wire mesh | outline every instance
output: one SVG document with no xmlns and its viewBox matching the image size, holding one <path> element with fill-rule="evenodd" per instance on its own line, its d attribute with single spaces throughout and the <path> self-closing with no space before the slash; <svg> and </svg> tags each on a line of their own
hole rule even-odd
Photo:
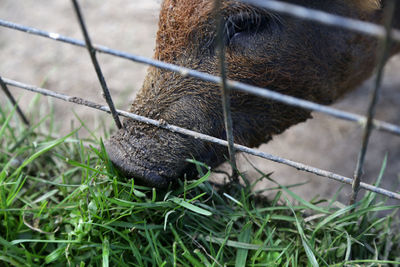
<svg viewBox="0 0 400 267">
<path fill-rule="evenodd" d="M 265 88 L 260 88 L 242 83 L 228 80 L 224 76 L 224 62 L 221 58 L 221 77 L 215 76 L 190 69 L 112 49 L 102 46 L 91 44 L 82 15 L 80 16 L 76 0 L 72 0 L 75 6 L 86 42 L 26 26 L 16 24 L 8 21 L 0 20 L 0 26 L 6 27 L 63 42 L 87 48 L 93 58 L 94 52 L 100 52 L 142 63 L 178 73 L 184 76 L 188 76 L 222 85 L 222 88 L 244 92 L 280 102 L 289 105 L 323 113 L 341 119 L 358 123 L 365 126 L 364 139 L 360 155 L 365 155 L 369 136 L 372 128 L 400 136 L 400 126 L 373 119 L 373 112 L 377 97 L 372 97 L 368 115 L 362 116 L 293 97 L 281 94 Z M 78 97 L 68 96 L 8 79 L 3 78 L 4 84 L 26 89 L 74 103 L 84 105 L 104 111 L 112 113 L 117 126 L 121 128 L 117 114 L 154 125 L 171 131 L 189 135 L 202 140 L 215 143 L 264 158 L 290 166 L 300 170 L 309 172 L 338 181 L 349 184 L 353 184 L 353 197 L 351 201 L 355 201 L 356 193 L 361 188 L 400 200 L 400 194 L 357 181 L 347 177 L 275 156 L 253 149 L 233 143 L 232 128 L 227 124 L 226 128 L 228 141 L 209 136 L 186 129 L 147 118 L 131 113 L 115 110 L 110 96 L 109 108 Z M 287 14 L 296 17 L 342 28 L 381 38 L 387 41 L 391 40 L 400 41 L 400 30 L 390 29 L 388 25 L 382 26 L 367 22 L 344 17 L 283 2 L 271 0 L 266 1 L 248 0 L 238 0 L 238 1 L 259 6 L 273 11 Z M 378 68 L 378 76 L 376 84 L 376 96 L 380 86 L 383 63 Z M 355 178 L 360 178 L 357 174 L 362 168 L 362 161 L 359 160 Z M 99 79 L 104 90 L 105 81 L 103 77 L 104 85 L 100 74 Z M 225 121 L 229 121 L 229 113 L 224 113 Z M 380 59 L 385 60 L 384 52 Z M 230 106 L 223 103 L 224 109 Z M 95 59 L 93 63 L 97 71 Z M 219 49 L 224 50 L 223 44 Z M 230 99 L 225 96 L 223 99 Z"/>
</svg>

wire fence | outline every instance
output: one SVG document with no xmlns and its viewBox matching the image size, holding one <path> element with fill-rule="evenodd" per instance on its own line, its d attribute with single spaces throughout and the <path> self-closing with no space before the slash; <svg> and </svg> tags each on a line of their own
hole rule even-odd
<svg viewBox="0 0 400 267">
<path fill-rule="evenodd" d="M 221 0 L 214 0 L 214 10 L 217 17 L 217 40 L 219 44 L 219 62 L 221 77 L 216 76 L 156 60 L 112 49 L 104 46 L 92 44 L 77 0 L 71 0 L 79 22 L 85 41 L 79 40 L 54 33 L 18 24 L 0 19 L 0 26 L 24 32 L 81 47 L 86 47 L 90 55 L 105 97 L 108 107 L 84 99 L 77 96 L 70 96 L 5 78 L 0 76 L 0 86 L 13 103 L 15 102 L 7 87 L 9 85 L 66 101 L 111 113 L 118 129 L 123 127 L 119 119 L 119 115 L 202 140 L 228 147 L 231 162 L 235 162 L 234 151 L 240 151 L 293 167 L 299 170 L 308 172 L 344 183 L 352 185 L 353 192 L 350 200 L 351 204 L 355 202 L 360 188 L 400 200 L 400 194 L 361 182 L 361 173 L 371 131 L 374 129 L 400 136 L 400 126 L 386 122 L 373 119 L 383 76 L 383 67 L 387 57 L 389 48 L 392 41 L 400 41 L 400 31 L 396 29 L 391 29 L 396 1 L 392 0 L 388 1 L 386 20 L 383 26 L 327 13 L 284 2 L 272 0 L 238 0 L 238 1 L 258 6 L 272 11 L 345 29 L 377 37 L 381 40 L 381 48 L 374 91 L 371 98 L 367 115 L 363 116 L 329 107 L 305 100 L 282 94 L 265 88 L 261 88 L 235 81 L 227 80 L 225 72 L 224 45 L 222 37 L 222 19 L 220 13 Z M 231 89 L 262 97 L 292 106 L 323 113 L 336 118 L 357 123 L 364 127 L 364 132 L 354 179 L 331 172 L 279 157 L 254 149 L 245 146 L 234 144 L 229 102 L 229 93 Z M 96 52 L 104 53 L 177 73 L 185 77 L 192 77 L 221 85 L 223 92 L 222 99 L 227 137 L 227 141 L 153 119 L 148 118 L 135 114 L 119 110 L 115 108 L 100 66 L 96 58 Z M 20 109 L 18 113 L 27 124 L 29 123 Z"/>
</svg>

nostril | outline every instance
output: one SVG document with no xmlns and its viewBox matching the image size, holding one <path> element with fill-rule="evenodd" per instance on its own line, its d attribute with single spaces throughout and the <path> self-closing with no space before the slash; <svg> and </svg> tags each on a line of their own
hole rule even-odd
<svg viewBox="0 0 400 267">
<path fill-rule="evenodd" d="M 118 145 L 111 141 L 109 141 L 104 143 L 107 154 L 110 160 L 113 164 L 122 174 L 128 178 L 134 178 L 136 183 L 158 188 L 163 188 L 167 187 L 171 180 L 166 177 L 160 175 L 156 172 L 146 168 L 140 165 L 129 157 L 129 155 Z"/>
</svg>

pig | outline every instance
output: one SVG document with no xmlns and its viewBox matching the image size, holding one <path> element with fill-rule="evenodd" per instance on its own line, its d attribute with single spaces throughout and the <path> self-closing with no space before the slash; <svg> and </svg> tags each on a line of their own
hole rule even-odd
<svg viewBox="0 0 400 267">
<path fill-rule="evenodd" d="M 224 26 L 226 68 L 227 78 L 322 104 L 330 104 L 359 85 L 371 75 L 377 63 L 378 42 L 376 38 L 339 28 L 324 25 L 268 11 L 259 7 L 231 0 L 223 0 L 221 10 Z M 158 188 L 165 188 L 183 178 L 190 179 L 197 176 L 196 167 L 186 159 L 194 159 L 215 167 L 227 160 L 227 148 L 130 119 L 125 119 L 123 128 L 118 130 L 106 144 L 106 150 L 112 163 L 127 177 L 132 177 L 139 183 Z M 219 85 L 153 67 L 150 67 L 141 89 L 132 104 L 130 112 L 219 138 L 225 139 L 226 135 L 221 100 L 221 89 Z M 163 61 L 219 76 L 218 52 L 216 37 L 217 28 L 213 0 L 163 0 L 161 7 L 154 59 Z M 256 147 L 271 140 L 273 136 L 281 133 L 291 126 L 312 118 L 309 111 L 232 90 L 230 96 L 234 139 L 236 143 L 250 147 Z M 382 24 L 385 2 L 374 0 L 289 0 L 288 2 L 356 19 Z M 396 6 L 394 26 L 400 26 L 400 9 Z M 390 51 L 391 55 L 400 51 L 399 44 L 394 44 Z"/>
</svg>

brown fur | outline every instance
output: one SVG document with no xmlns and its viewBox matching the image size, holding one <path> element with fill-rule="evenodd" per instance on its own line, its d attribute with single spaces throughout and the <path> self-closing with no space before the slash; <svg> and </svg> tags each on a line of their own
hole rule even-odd
<svg viewBox="0 0 400 267">
<path fill-rule="evenodd" d="M 380 0 L 354 0 L 355 4 L 359 6 L 360 8 L 365 10 L 369 12 L 371 12 L 380 8 Z"/>
<path fill-rule="evenodd" d="M 269 88 L 282 93 L 324 104 L 329 104 L 356 87 L 371 74 L 376 63 L 377 40 L 364 35 L 272 13 L 262 9 L 231 0 L 225 0 L 221 11 L 226 24 L 226 58 L 228 78 L 262 87 Z M 107 147 L 111 160 L 125 173 L 153 186 L 162 187 L 184 175 L 191 179 L 195 174 L 195 169 L 184 160 L 188 158 L 195 158 L 214 167 L 225 160 L 226 148 L 160 129 L 131 120 L 125 120 L 126 129 L 118 131 L 111 139 Z M 140 92 L 132 105 L 132 112 L 224 139 L 225 135 L 221 105 L 220 89 L 217 85 L 151 67 Z M 212 0 L 164 0 L 161 8 L 155 55 L 157 59 L 209 73 L 219 75 L 215 39 L 216 31 Z M 279 134 L 289 127 L 310 118 L 310 112 L 257 97 L 233 91 L 231 95 L 232 116 L 235 142 L 253 147 L 269 141 L 273 135 Z M 291 0 L 290 2 L 354 18 L 381 23 L 382 12 L 376 0 L 314 0 Z"/>
</svg>

